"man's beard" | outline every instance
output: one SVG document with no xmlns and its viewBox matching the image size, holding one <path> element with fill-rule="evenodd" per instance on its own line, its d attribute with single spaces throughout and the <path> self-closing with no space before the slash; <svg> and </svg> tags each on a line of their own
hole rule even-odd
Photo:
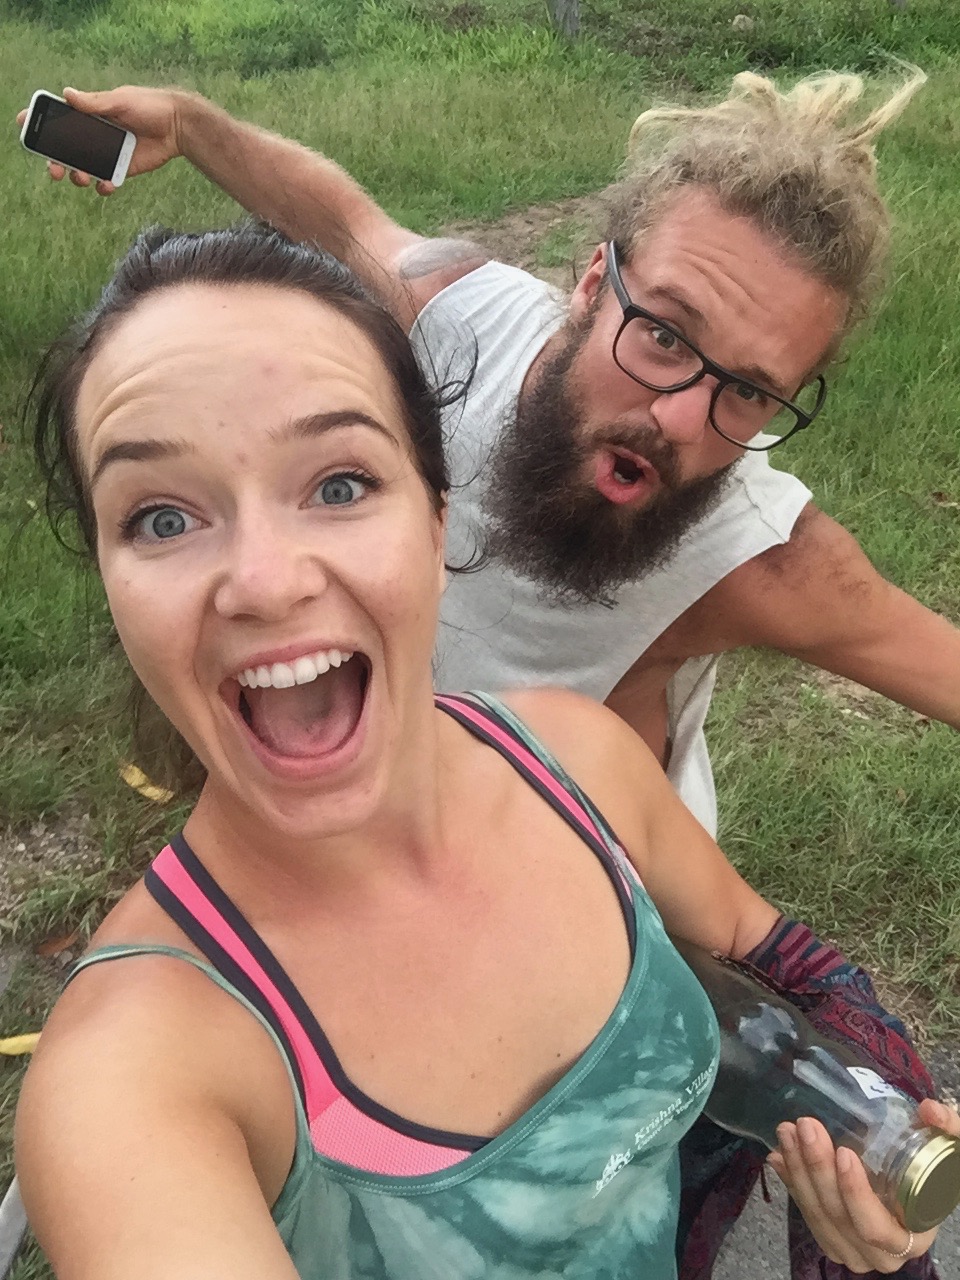
<svg viewBox="0 0 960 1280">
<path fill-rule="evenodd" d="M 538 584 L 542 595 L 559 603 L 597 603 L 612 607 L 618 589 L 663 566 L 672 557 L 685 534 L 717 506 L 735 462 L 704 478 L 681 484 L 675 450 L 654 428 L 617 426 L 591 440 L 584 438 L 582 410 L 568 374 L 587 337 L 594 316 L 590 314 L 569 333 L 560 349 L 546 362 L 536 383 L 522 396 L 513 421 L 503 433 L 494 453 L 484 498 L 489 553 Z M 644 457 L 657 469 L 663 487 L 639 510 L 615 505 L 583 478 L 598 445 L 620 446 Z"/>
</svg>

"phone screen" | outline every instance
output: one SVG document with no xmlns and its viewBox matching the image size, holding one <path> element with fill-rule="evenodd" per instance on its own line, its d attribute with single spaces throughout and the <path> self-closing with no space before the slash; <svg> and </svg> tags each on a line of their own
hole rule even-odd
<svg viewBox="0 0 960 1280">
<path fill-rule="evenodd" d="M 42 98 L 37 105 L 37 114 L 42 113 L 38 128 L 31 132 L 27 140 L 30 147 L 72 169 L 77 169 L 108 180 L 113 176 L 125 136 L 124 130 L 101 120 L 84 114 L 53 98 Z"/>
</svg>

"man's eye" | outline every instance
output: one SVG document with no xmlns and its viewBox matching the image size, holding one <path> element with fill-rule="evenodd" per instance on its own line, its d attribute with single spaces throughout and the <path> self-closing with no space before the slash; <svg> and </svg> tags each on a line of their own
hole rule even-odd
<svg viewBox="0 0 960 1280">
<path fill-rule="evenodd" d="M 128 527 L 132 537 L 155 543 L 175 538 L 196 528 L 199 522 L 181 509 L 169 505 L 139 512 L 131 520 Z"/>
<path fill-rule="evenodd" d="M 747 384 L 741 383 L 735 383 L 734 390 L 739 399 L 747 403 L 757 405 L 762 405 L 766 403 L 766 398 L 760 390 Z"/>
<path fill-rule="evenodd" d="M 653 327 L 650 331 L 651 336 L 656 344 L 664 351 L 674 351 L 678 345 L 679 341 L 676 336 L 670 331 L 660 327 Z"/>
<path fill-rule="evenodd" d="M 318 487 L 315 492 L 316 505 L 348 505 L 362 499 L 372 486 L 372 482 L 362 475 L 345 473 L 328 477 Z"/>
</svg>

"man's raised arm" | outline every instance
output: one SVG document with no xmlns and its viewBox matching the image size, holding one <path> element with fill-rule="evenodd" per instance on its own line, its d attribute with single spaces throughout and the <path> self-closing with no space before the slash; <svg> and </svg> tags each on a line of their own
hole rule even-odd
<svg viewBox="0 0 960 1280">
<path fill-rule="evenodd" d="M 403 324 L 409 325 L 431 296 L 487 259 L 480 248 L 465 240 L 430 240 L 398 225 L 336 162 L 302 145 L 235 118 L 200 95 L 178 90 L 125 87 L 91 94 L 67 88 L 63 96 L 77 109 L 98 115 L 136 134 L 137 142 L 128 173 L 131 177 L 152 171 L 181 155 L 249 212 L 270 223 L 292 239 L 315 243 L 343 261 L 382 296 Z M 88 186 L 91 179 L 83 173 L 70 173 L 75 186 Z M 97 182 L 100 195 L 112 194 L 112 183 Z M 64 167 L 50 164 L 51 177 L 63 178 Z"/>
</svg>

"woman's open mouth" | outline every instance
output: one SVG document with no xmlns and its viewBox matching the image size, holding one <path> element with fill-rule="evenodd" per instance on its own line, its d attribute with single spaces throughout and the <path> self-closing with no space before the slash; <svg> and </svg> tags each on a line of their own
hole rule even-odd
<svg viewBox="0 0 960 1280">
<path fill-rule="evenodd" d="M 662 484 L 658 471 L 646 458 L 618 446 L 609 446 L 602 449 L 597 456 L 595 475 L 596 489 L 608 500 L 619 505 L 646 501 L 658 491 Z"/>
<path fill-rule="evenodd" d="M 292 661 L 247 668 L 225 683 L 224 699 L 232 704 L 256 755 L 269 769 L 286 777 L 313 778 L 343 765 L 359 751 L 371 674 L 370 660 L 360 652 L 326 649 L 304 654 Z"/>
</svg>

